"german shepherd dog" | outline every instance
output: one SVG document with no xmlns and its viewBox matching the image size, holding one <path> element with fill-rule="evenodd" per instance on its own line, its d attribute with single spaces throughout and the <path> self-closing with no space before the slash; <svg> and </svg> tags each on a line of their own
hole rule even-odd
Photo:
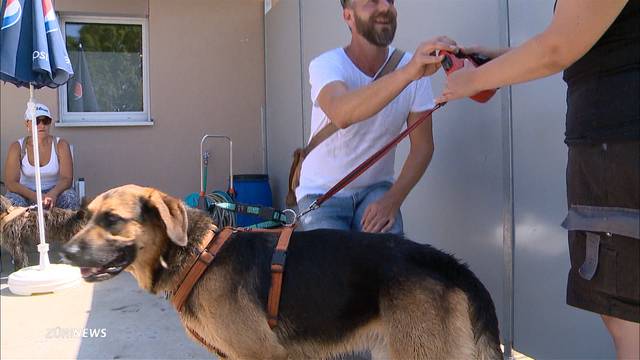
<svg viewBox="0 0 640 360">
<path fill-rule="evenodd" d="M 271 278 L 270 265 L 277 238 L 273 233 L 237 232 L 228 239 L 213 262 L 195 285 L 180 314 L 183 325 L 193 330 L 222 356 L 235 359 L 276 359 L 323 358 L 369 349 L 375 357 L 398 359 L 501 359 L 498 324 L 493 302 L 487 290 L 468 268 L 449 255 L 433 248 L 391 234 L 372 234 L 331 230 L 318 230 L 306 232 L 294 232 L 290 240 L 279 311 L 279 325 L 273 329 L 268 326 L 266 308 Z M 133 275 L 141 287 L 152 293 L 173 291 L 193 250 L 211 227 L 211 220 L 205 212 L 185 207 L 181 201 L 152 188 L 127 185 L 103 193 L 88 205 L 89 223 L 64 246 L 63 255 L 73 264 L 81 268 L 86 281 L 106 280 L 126 269 Z"/>
</svg>

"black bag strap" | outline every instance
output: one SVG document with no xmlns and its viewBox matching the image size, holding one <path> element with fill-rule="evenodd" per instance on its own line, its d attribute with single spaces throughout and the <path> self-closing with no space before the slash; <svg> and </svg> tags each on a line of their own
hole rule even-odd
<svg viewBox="0 0 640 360">
<path fill-rule="evenodd" d="M 26 154 L 26 144 L 28 137 L 26 137 L 22 138 L 22 141 L 18 141 L 18 142 L 20 146 L 20 163 L 22 167 L 22 161 L 24 157 Z"/>
</svg>

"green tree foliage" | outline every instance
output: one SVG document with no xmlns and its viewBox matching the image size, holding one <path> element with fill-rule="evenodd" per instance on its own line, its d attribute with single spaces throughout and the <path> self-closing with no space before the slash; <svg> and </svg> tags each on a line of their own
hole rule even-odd
<svg viewBox="0 0 640 360">
<path fill-rule="evenodd" d="M 85 53 L 100 111 L 115 112 L 122 112 L 143 111 L 143 76 L 142 25 L 108 24 L 66 23 L 66 38 L 67 48 L 74 66 L 78 63 L 78 50 L 81 43 Z"/>
</svg>

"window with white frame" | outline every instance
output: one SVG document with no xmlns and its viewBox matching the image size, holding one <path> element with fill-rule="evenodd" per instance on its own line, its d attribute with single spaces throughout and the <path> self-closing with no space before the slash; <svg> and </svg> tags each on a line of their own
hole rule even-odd
<svg viewBox="0 0 640 360">
<path fill-rule="evenodd" d="M 60 121 L 57 126 L 92 126 L 147 125 L 151 124 L 149 102 L 147 23 L 144 19 L 83 17 L 62 17 L 63 26 L 67 49 L 74 71 L 74 75 L 65 86 L 59 89 L 60 110 Z"/>
</svg>

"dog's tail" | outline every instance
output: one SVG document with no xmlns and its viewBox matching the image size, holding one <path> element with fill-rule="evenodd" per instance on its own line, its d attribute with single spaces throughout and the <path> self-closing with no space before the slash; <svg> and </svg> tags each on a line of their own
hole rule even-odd
<svg viewBox="0 0 640 360">
<path fill-rule="evenodd" d="M 426 244 L 427 250 L 421 254 L 413 252 L 414 256 L 420 256 L 419 262 L 434 273 L 445 277 L 445 282 L 463 291 L 468 299 L 469 307 L 469 317 L 474 337 L 476 354 L 475 359 L 502 359 L 503 355 L 500 346 L 499 330 L 497 317 L 493 301 L 488 291 L 466 264 L 460 262 L 451 255 L 436 250 Z"/>
</svg>

